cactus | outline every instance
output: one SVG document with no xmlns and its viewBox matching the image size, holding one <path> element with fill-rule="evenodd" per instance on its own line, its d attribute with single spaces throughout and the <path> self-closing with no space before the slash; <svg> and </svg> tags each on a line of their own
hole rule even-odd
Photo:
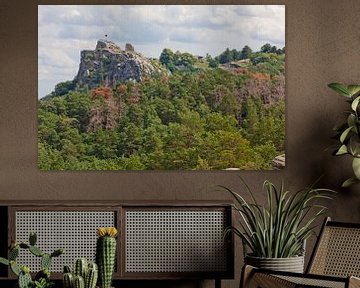
<svg viewBox="0 0 360 288">
<path fill-rule="evenodd" d="M 24 269 L 20 272 L 18 280 L 18 284 L 19 288 L 28 288 L 32 282 L 32 279 L 30 274 L 29 271 L 28 267 L 26 267 L 27 272 L 23 271 Z"/>
<path fill-rule="evenodd" d="M 69 266 L 64 266 L 63 280 L 63 284 L 64 288 L 78 288 L 74 285 L 76 280 L 78 287 L 89 288 L 95 288 L 97 283 L 98 275 L 98 269 L 96 263 L 92 263 L 86 264 L 88 263 L 87 259 L 83 258 L 77 258 L 74 264 L 74 273 L 71 273 L 71 270 Z"/>
<path fill-rule="evenodd" d="M 43 256 L 44 253 L 37 247 L 35 246 L 31 246 L 28 248 L 31 253 L 36 256 L 39 257 Z"/>
<path fill-rule="evenodd" d="M 30 272 L 30 271 L 29 267 L 24 265 L 25 266 L 22 266 L 20 270 L 22 270 L 20 271 L 26 274 L 29 274 Z"/>
<path fill-rule="evenodd" d="M 71 272 L 71 270 L 69 266 L 64 266 L 62 278 L 63 287 L 66 288 L 73 288 L 74 284 L 74 276 Z"/>
<path fill-rule="evenodd" d="M 30 245 L 27 244 L 22 242 L 22 243 L 19 244 L 19 247 L 23 249 L 29 249 Z"/>
<path fill-rule="evenodd" d="M 40 262 L 41 269 L 45 269 L 45 268 L 49 269 L 52 261 L 52 258 L 50 254 L 46 253 L 45 252 L 41 258 L 41 264 Z"/>
<path fill-rule="evenodd" d="M 82 276 L 77 275 L 77 276 L 74 277 L 73 286 L 75 288 L 85 288 L 85 285 L 84 280 Z"/>
<path fill-rule="evenodd" d="M 68 272 L 66 273 L 64 273 L 62 278 L 63 282 L 63 287 L 66 288 L 73 288 L 74 286 L 74 277 L 72 273 Z"/>
<path fill-rule="evenodd" d="M 64 253 L 64 250 L 62 249 L 59 249 L 55 250 L 55 251 L 51 253 L 51 257 L 57 257 Z"/>
<path fill-rule="evenodd" d="M 49 268 L 53 257 L 59 256 L 63 253 L 63 249 L 59 249 L 50 254 L 45 253 L 35 246 L 37 237 L 35 233 L 30 233 L 29 240 L 29 244 L 23 242 L 17 243 L 15 241 L 11 241 L 8 253 L 8 259 L 0 257 L 0 263 L 10 266 L 11 271 L 18 277 L 18 284 L 19 288 L 40 287 L 39 285 L 42 283 L 49 285 L 51 284 L 50 279 L 50 273 Z M 19 267 L 16 262 L 20 249 L 28 250 L 29 252 L 38 257 L 41 257 L 41 264 L 40 262 L 41 270 L 35 275 L 35 281 L 32 280 L 29 267 L 25 266 Z"/>
<path fill-rule="evenodd" d="M 112 276 L 114 269 L 116 254 L 116 238 L 117 232 L 116 228 L 112 227 L 108 227 L 106 228 L 98 228 L 97 233 L 99 237 L 97 240 L 96 255 L 96 259 L 99 270 L 99 282 L 101 288 L 110 288 L 111 286 Z"/>
<path fill-rule="evenodd" d="M 43 279 L 47 280 L 49 279 L 51 274 L 48 268 L 45 268 L 41 270 L 35 275 L 35 280 L 40 281 L 43 277 Z"/>
<path fill-rule="evenodd" d="M 16 245 L 16 246 L 8 251 L 8 254 L 9 260 L 16 260 L 17 256 L 18 258 L 19 252 L 19 246 Z"/>
<path fill-rule="evenodd" d="M 85 278 L 86 272 L 88 267 L 88 263 L 86 258 L 78 258 L 75 262 L 74 270 L 74 274 L 77 276 L 81 276 L 84 280 Z"/>
<path fill-rule="evenodd" d="M 65 265 L 63 269 L 63 273 L 71 273 L 71 268 L 69 266 Z"/>
<path fill-rule="evenodd" d="M 96 286 L 97 281 L 98 277 L 98 267 L 96 263 L 89 263 L 87 273 L 86 271 L 85 284 L 85 288 L 95 288 Z"/>
<path fill-rule="evenodd" d="M 29 236 L 29 243 L 31 246 L 35 246 L 37 241 L 37 237 L 36 233 L 32 232 L 31 232 Z"/>
</svg>

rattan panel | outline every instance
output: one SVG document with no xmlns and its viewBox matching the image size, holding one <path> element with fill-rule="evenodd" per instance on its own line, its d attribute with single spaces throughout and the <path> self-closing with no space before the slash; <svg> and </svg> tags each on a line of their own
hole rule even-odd
<svg viewBox="0 0 360 288">
<path fill-rule="evenodd" d="M 56 249 L 61 248 L 65 248 L 65 253 L 53 261 L 50 271 L 54 272 L 62 272 L 64 265 L 71 265 L 77 257 L 85 257 L 89 260 L 95 260 L 96 236 L 96 228 L 104 226 L 115 226 L 115 211 L 16 211 L 16 240 L 27 242 L 30 231 L 35 231 L 38 236 L 38 246 L 45 252 L 51 253 Z M 39 258 L 34 256 L 27 251 L 21 251 L 18 259 L 19 263 L 23 263 L 29 266 L 32 271 L 38 271 L 40 267 L 39 262 Z"/>
<path fill-rule="evenodd" d="M 310 270 L 310 273 L 335 276 L 353 276 L 360 277 L 360 229 L 349 228 L 345 227 L 326 227 L 323 234 L 322 240 L 320 244 L 313 264 Z"/>
<path fill-rule="evenodd" d="M 345 281 L 341 282 L 337 281 L 327 280 L 316 278 L 305 278 L 293 276 L 280 276 L 278 275 L 275 277 L 280 278 L 286 280 L 292 283 L 294 283 L 294 287 L 320 287 L 325 288 L 323 287 L 330 288 L 346 288 Z"/>
<path fill-rule="evenodd" d="M 226 271 L 226 251 L 223 237 L 223 233 L 226 223 L 226 217 L 224 211 L 208 211 L 200 210 L 196 211 L 182 210 L 141 210 L 137 211 L 126 211 L 125 216 L 126 225 L 125 230 L 125 247 L 126 253 L 125 268 L 125 272 L 181 272 L 221 272 Z"/>
</svg>

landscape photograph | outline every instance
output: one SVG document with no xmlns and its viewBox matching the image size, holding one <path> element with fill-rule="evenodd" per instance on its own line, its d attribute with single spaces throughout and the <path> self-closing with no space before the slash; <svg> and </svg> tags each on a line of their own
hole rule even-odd
<svg viewBox="0 0 360 288">
<path fill-rule="evenodd" d="M 285 168 L 285 102 L 285 5 L 42 5 L 38 5 L 38 167 L 41 170 L 268 170 Z"/>
</svg>

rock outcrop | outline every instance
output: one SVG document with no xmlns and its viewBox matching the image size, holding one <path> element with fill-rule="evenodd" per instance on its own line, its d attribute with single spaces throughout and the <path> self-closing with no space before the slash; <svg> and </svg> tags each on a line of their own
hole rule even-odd
<svg viewBox="0 0 360 288">
<path fill-rule="evenodd" d="M 123 50 L 113 42 L 106 40 L 98 40 L 95 50 L 85 50 L 81 51 L 81 60 L 78 73 L 74 80 L 77 87 L 85 87 L 91 89 L 100 85 L 109 86 L 115 85 L 117 83 L 129 80 L 141 81 L 145 75 L 150 75 L 160 71 L 152 65 L 149 59 L 136 52 L 131 44 L 127 44 L 126 49 Z"/>
<path fill-rule="evenodd" d="M 276 156 L 272 161 L 272 165 L 274 170 L 281 170 L 281 169 L 285 168 L 285 164 L 286 162 L 285 158 L 285 154 L 281 154 L 283 155 Z"/>
<path fill-rule="evenodd" d="M 126 43 L 125 47 L 125 51 L 130 51 L 134 52 L 135 51 L 133 45 L 129 43 Z"/>
</svg>

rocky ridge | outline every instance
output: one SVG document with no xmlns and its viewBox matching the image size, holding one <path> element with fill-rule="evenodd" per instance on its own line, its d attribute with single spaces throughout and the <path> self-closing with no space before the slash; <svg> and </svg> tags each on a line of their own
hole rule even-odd
<svg viewBox="0 0 360 288">
<path fill-rule="evenodd" d="M 74 80 L 77 87 L 91 89 L 100 85 L 109 86 L 115 85 L 116 83 L 130 80 L 141 81 L 146 75 L 150 75 L 161 72 L 151 61 L 139 53 L 135 51 L 134 47 L 129 43 L 127 43 L 123 51 L 118 45 L 111 41 L 105 40 L 98 40 L 95 50 L 85 50 L 81 51 L 81 59 L 77 75 Z"/>
</svg>

